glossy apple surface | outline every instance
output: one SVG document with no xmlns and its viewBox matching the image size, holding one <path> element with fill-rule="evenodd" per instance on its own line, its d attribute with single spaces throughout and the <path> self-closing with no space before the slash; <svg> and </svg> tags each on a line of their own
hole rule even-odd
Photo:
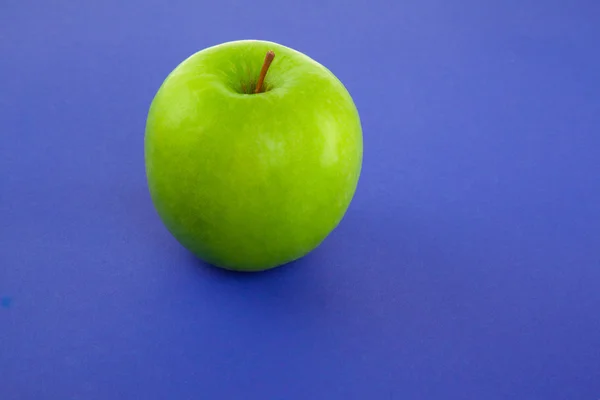
<svg viewBox="0 0 600 400">
<path fill-rule="evenodd" d="M 235 41 L 208 48 L 193 55 L 176 67 L 163 82 L 151 104 L 148 115 L 145 136 L 146 171 L 151 197 L 161 220 L 176 239 L 199 258 L 215 266 L 233 270 L 256 271 L 272 268 L 302 257 L 317 247 L 341 221 L 354 195 L 361 170 L 363 146 L 360 119 L 353 100 L 341 82 L 326 68 L 302 53 L 276 43 L 260 41 Z M 271 49 L 276 56 L 268 70 L 261 93 L 253 94 L 266 54 Z"/>
</svg>

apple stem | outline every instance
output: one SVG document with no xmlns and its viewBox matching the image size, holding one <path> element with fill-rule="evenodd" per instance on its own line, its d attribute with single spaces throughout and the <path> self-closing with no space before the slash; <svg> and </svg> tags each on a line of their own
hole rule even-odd
<svg viewBox="0 0 600 400">
<path fill-rule="evenodd" d="M 268 70 L 275 56 L 275 53 L 271 50 L 269 50 L 266 54 L 260 73 L 255 90 L 255 94 L 263 92 L 263 83 L 266 76 Z"/>
</svg>

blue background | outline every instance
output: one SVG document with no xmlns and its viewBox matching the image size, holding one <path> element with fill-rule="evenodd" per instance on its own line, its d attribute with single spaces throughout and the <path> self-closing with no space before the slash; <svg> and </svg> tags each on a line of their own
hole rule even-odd
<svg viewBox="0 0 600 400">
<path fill-rule="evenodd" d="M 39 399 L 558 399 L 580 400 L 600 398 L 600 4 L 596 1 L 469 0 L 345 1 L 159 1 L 155 0 L 47 1 L 1 0 L 0 13 L 0 395 L 3 400 Z M 302 260 L 267 273 L 249 275 L 222 272 L 198 262 L 169 235 L 153 209 L 145 182 L 143 147 L 145 119 L 150 101 L 164 78 L 182 59 L 203 48 L 226 41 L 249 38 L 272 40 L 300 50 L 327 66 L 347 85 L 362 115 L 365 148 L 364 167 L 357 194 L 342 224 L 319 249 Z"/>
</svg>

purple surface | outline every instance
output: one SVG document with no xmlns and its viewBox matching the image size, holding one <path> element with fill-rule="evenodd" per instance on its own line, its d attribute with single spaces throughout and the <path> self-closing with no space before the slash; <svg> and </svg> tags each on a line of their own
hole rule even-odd
<svg viewBox="0 0 600 400">
<path fill-rule="evenodd" d="M 0 5 L 0 398 L 4 400 L 39 399 L 472 399 L 600 399 L 600 10 L 598 1 L 531 1 L 301 1 L 47 1 L 3 0 Z M 250 38 L 273 40 L 305 52 L 331 69 L 347 85 L 362 115 L 365 147 L 364 169 L 355 199 L 341 225 L 318 250 L 299 262 L 271 272 L 249 276 L 218 271 L 195 260 L 166 231 L 152 208 L 144 176 L 143 135 L 148 105 L 161 82 L 176 65 L 193 52 L 224 41 Z"/>
</svg>

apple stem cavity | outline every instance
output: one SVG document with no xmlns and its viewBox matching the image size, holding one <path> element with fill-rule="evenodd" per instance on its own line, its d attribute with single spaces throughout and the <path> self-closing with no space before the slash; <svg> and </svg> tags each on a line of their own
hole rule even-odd
<svg viewBox="0 0 600 400">
<path fill-rule="evenodd" d="M 261 93 L 264 91 L 263 88 L 264 79 L 265 79 L 267 72 L 275 56 L 275 54 L 272 50 L 268 50 L 266 54 L 258 79 L 255 90 L 255 94 Z"/>
</svg>

